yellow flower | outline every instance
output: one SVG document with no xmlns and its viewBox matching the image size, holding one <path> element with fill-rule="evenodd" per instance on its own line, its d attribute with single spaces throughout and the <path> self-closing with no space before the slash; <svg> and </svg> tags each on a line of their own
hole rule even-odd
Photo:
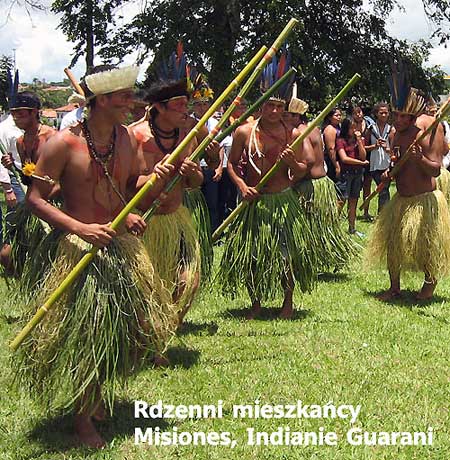
<svg viewBox="0 0 450 460">
<path fill-rule="evenodd" d="M 199 98 L 200 96 L 201 98 L 201 94 L 199 90 L 196 90 L 193 94 L 192 98 L 193 97 L 195 99 Z"/>
<path fill-rule="evenodd" d="M 210 88 L 206 88 L 208 89 L 205 89 L 204 93 L 204 97 L 211 98 L 213 98 L 214 94 L 214 91 Z"/>
<path fill-rule="evenodd" d="M 22 171 L 25 176 L 29 176 L 29 177 L 33 175 L 35 171 L 36 167 L 36 165 L 35 164 L 31 162 L 26 162 L 28 163 L 25 163 L 22 169 Z"/>
</svg>

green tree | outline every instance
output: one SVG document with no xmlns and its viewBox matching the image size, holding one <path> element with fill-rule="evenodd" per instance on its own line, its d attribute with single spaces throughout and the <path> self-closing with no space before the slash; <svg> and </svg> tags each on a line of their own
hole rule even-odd
<svg viewBox="0 0 450 460">
<path fill-rule="evenodd" d="M 424 42 L 414 45 L 393 39 L 386 32 L 385 19 L 396 3 L 394 0 L 371 0 L 373 10 L 364 9 L 362 0 L 343 0 L 332 2 L 328 0 L 264 0 L 259 2 L 195 0 L 159 0 L 146 3 L 146 7 L 104 44 L 99 53 L 106 59 L 121 58 L 133 50 L 139 49 L 155 55 L 154 63 L 169 55 L 175 48 L 178 40 L 182 40 L 188 58 L 202 70 L 207 71 L 211 85 L 221 91 L 237 71 L 261 45 L 271 43 L 291 17 L 300 18 L 300 24 L 289 38 L 289 44 L 295 63 L 301 67 L 300 85 L 302 97 L 320 106 L 333 94 L 356 72 L 362 73 L 363 79 L 352 95 L 364 94 L 370 99 L 384 99 L 388 96 L 386 80 L 389 70 L 389 59 L 393 52 L 410 63 L 413 76 L 426 78 L 416 78 L 419 87 L 427 86 L 439 91 L 441 76 L 435 69 L 425 71 L 422 67 L 430 46 Z M 444 0 L 423 0 L 437 25 L 444 20 Z M 153 64 L 148 71 L 149 81 L 154 78 L 155 70 Z"/>
<path fill-rule="evenodd" d="M 0 106 L 3 110 L 7 110 L 8 106 L 7 96 L 8 96 L 10 88 L 9 87 L 9 81 L 11 77 L 12 67 L 12 58 L 4 55 L 0 59 Z"/>
<path fill-rule="evenodd" d="M 108 38 L 108 29 L 115 26 L 114 12 L 115 8 L 124 2 L 121 0 L 112 0 L 108 1 L 100 0 L 57 0 L 52 3 L 51 12 L 63 14 L 59 26 L 68 39 L 75 44 L 74 51 L 70 67 L 74 65 L 80 57 L 85 56 L 86 68 L 93 66 L 95 45 L 98 43 L 103 44 L 107 42 Z"/>
</svg>

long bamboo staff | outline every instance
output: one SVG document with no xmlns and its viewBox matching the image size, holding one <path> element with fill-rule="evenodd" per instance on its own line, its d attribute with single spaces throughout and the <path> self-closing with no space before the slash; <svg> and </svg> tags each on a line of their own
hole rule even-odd
<svg viewBox="0 0 450 460">
<path fill-rule="evenodd" d="M 237 119 L 226 129 L 214 138 L 219 143 L 229 135 L 253 113 L 293 75 L 297 72 L 292 68 L 271 87 L 252 105 Z M 156 199 L 145 213 L 142 218 L 147 221 L 156 211 L 161 204 L 160 200 Z M 178 174 L 170 180 L 163 191 L 163 193 L 168 194 L 177 184 L 181 179 L 183 177 Z M 204 148 L 198 148 L 190 155 L 190 160 L 197 161 L 204 155 Z"/>
<path fill-rule="evenodd" d="M 349 90 L 352 87 L 359 81 L 361 77 L 359 74 L 355 74 L 352 78 L 342 89 L 338 94 L 323 110 L 307 127 L 304 132 L 297 137 L 290 145 L 291 148 L 296 148 L 324 119 L 333 107 L 337 105 Z M 217 240 L 225 229 L 235 218 L 249 203 L 248 201 L 242 201 L 217 229 L 212 236 L 213 243 Z M 283 160 L 278 160 L 255 187 L 257 191 L 261 191 L 270 179 L 274 176 L 281 166 Z"/>
<path fill-rule="evenodd" d="M 83 96 L 85 96 L 83 89 L 81 87 L 77 81 L 75 77 L 69 68 L 64 68 L 64 71 L 67 76 L 69 79 L 73 87 L 77 93 Z"/>
<path fill-rule="evenodd" d="M 10 348 L 15 351 L 23 341 L 39 323 L 62 295 L 73 283 L 79 275 L 93 259 L 98 250 L 98 247 L 93 247 L 82 258 L 48 299 L 37 311 L 33 317 L 18 334 L 10 344 Z M 182 152 L 189 144 L 198 133 L 201 128 L 235 88 L 241 84 L 244 79 L 260 60 L 262 55 L 259 51 L 258 53 L 228 86 L 215 102 L 211 106 L 205 114 L 166 160 L 165 164 L 174 164 Z M 154 187 L 157 178 L 154 173 L 146 183 L 127 204 L 109 226 L 115 230 L 125 219 L 130 212 L 135 208 L 145 195 L 149 191 Z"/>
<path fill-rule="evenodd" d="M 361 210 L 368 206 L 371 200 L 375 197 L 387 186 L 389 186 L 390 182 L 396 177 L 403 166 L 408 160 L 413 150 L 424 138 L 435 130 L 440 122 L 446 115 L 450 113 L 450 99 L 449 97 L 436 115 L 435 119 L 431 125 L 416 139 L 412 143 L 405 152 L 399 159 L 389 173 L 389 180 L 386 182 L 381 182 L 369 196 L 367 197 L 359 208 Z"/>
</svg>

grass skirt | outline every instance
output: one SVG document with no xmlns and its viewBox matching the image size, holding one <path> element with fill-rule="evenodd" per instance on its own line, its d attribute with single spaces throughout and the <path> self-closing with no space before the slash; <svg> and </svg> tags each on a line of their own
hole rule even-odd
<svg viewBox="0 0 450 460">
<path fill-rule="evenodd" d="M 310 180 L 304 180 L 298 183 L 295 188 L 300 197 L 300 203 L 306 215 L 313 240 L 308 245 L 311 251 L 315 251 L 319 272 L 325 272 L 341 268 L 345 266 L 353 256 L 363 249 L 351 239 L 350 235 L 346 232 L 341 224 L 341 220 L 338 213 L 337 204 L 337 196 L 334 183 L 326 176 L 322 178 Z"/>
<path fill-rule="evenodd" d="M 24 270 L 24 267 L 28 259 L 33 257 L 35 253 L 39 250 L 39 245 L 47 234 L 50 229 L 47 223 L 45 229 L 43 222 L 33 215 L 25 203 L 19 203 L 10 213 L 7 217 L 7 233 L 6 242 L 11 245 L 11 263 L 14 268 L 14 272 L 17 276 L 21 276 Z"/>
<path fill-rule="evenodd" d="M 180 313 L 191 303 L 197 287 L 201 268 L 200 247 L 198 242 L 197 235 L 189 210 L 182 205 L 174 213 L 157 215 L 152 216 L 143 237 L 143 241 L 155 270 L 167 289 L 173 296 L 180 287 L 183 292 L 176 302 Z"/>
<path fill-rule="evenodd" d="M 205 279 L 209 279 L 211 275 L 213 263 L 213 250 L 212 235 L 210 217 L 206 202 L 203 194 L 200 188 L 189 190 L 185 191 L 183 199 L 183 205 L 190 211 L 200 246 L 201 256 L 202 278 Z"/>
<path fill-rule="evenodd" d="M 310 231 L 304 211 L 301 207 L 296 193 L 289 189 L 282 192 L 263 195 L 255 202 L 246 206 L 230 225 L 217 278 L 222 285 L 224 293 L 233 296 L 240 290 L 247 288 L 253 298 L 263 301 L 271 300 L 284 292 L 280 280 L 289 270 L 302 291 L 310 291 L 314 285 L 317 273 L 314 252 L 309 249 L 308 245 L 311 240 Z"/>
<path fill-rule="evenodd" d="M 442 167 L 440 171 L 440 175 L 436 178 L 436 189 L 442 191 L 450 207 L 450 172 L 446 169 Z"/>
<path fill-rule="evenodd" d="M 383 208 L 374 226 L 366 251 L 366 259 L 371 265 L 386 264 L 393 275 L 399 275 L 402 269 L 428 273 L 433 279 L 437 280 L 448 274 L 450 267 L 450 218 L 448 206 L 442 191 L 436 191 L 409 197 L 402 197 L 397 193 Z"/>
<path fill-rule="evenodd" d="M 15 357 L 16 375 L 19 383 L 25 386 L 52 410 L 61 408 L 73 410 L 78 409 L 83 393 L 102 384 L 102 396 L 111 412 L 117 386 L 140 365 L 144 352 L 163 352 L 177 325 L 175 308 L 171 303 L 170 294 L 165 291 L 153 268 L 142 242 L 134 236 L 127 234 L 115 238 L 108 248 L 100 251 L 34 331 L 26 338 Z M 60 284 L 90 246 L 74 235 L 65 236 L 55 231 L 44 241 L 50 254 L 55 254 L 55 258 L 35 292 L 36 297 L 21 325 L 28 321 L 38 308 Z M 85 401 L 86 408 L 91 405 L 93 401 Z"/>
</svg>

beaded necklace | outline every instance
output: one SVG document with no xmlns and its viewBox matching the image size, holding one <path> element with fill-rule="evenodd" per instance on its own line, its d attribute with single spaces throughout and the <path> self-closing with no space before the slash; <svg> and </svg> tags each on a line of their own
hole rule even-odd
<svg viewBox="0 0 450 460">
<path fill-rule="evenodd" d="M 173 130 L 167 131 L 163 130 L 159 127 L 157 125 L 153 118 L 150 118 L 148 121 L 151 132 L 154 137 L 156 143 L 158 147 L 164 155 L 166 155 L 172 152 L 176 146 L 178 142 L 179 138 L 179 128 L 174 128 Z M 172 145 L 167 148 L 162 144 L 161 139 L 173 139 Z"/>
<path fill-rule="evenodd" d="M 81 128 L 87 144 L 89 153 L 91 157 L 96 163 L 100 165 L 103 171 L 105 176 L 110 184 L 113 190 L 119 198 L 124 206 L 127 204 L 126 200 L 118 189 L 115 183 L 108 170 L 108 164 L 113 157 L 115 150 L 116 132 L 115 127 L 113 131 L 113 136 L 107 152 L 106 154 L 100 156 L 97 152 L 88 127 L 86 118 L 81 123 Z"/>
</svg>

